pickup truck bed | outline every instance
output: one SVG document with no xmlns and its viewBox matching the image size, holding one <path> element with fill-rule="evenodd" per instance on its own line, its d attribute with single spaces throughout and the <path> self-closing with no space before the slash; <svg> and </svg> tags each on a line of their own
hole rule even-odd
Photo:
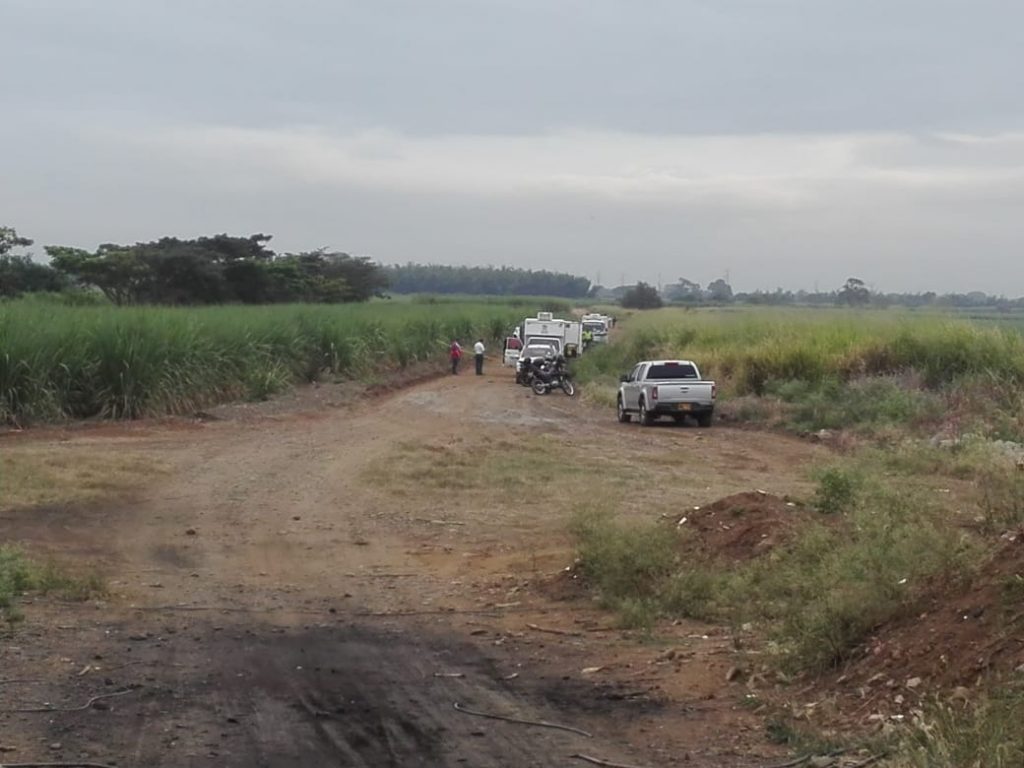
<svg viewBox="0 0 1024 768">
<path fill-rule="evenodd" d="M 715 382 L 702 380 L 696 364 L 691 361 L 679 360 L 673 361 L 659 360 L 639 362 L 628 375 L 622 376 L 617 399 L 617 414 L 620 422 L 630 422 L 634 413 L 642 425 L 648 426 L 659 416 L 670 416 L 681 423 L 687 415 L 693 416 L 701 427 L 711 427 L 716 396 Z"/>
</svg>

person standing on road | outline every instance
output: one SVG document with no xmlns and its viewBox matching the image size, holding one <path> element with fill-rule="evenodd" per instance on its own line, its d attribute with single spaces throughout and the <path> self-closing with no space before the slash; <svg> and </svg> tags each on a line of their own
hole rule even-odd
<svg viewBox="0 0 1024 768">
<path fill-rule="evenodd" d="M 458 374 L 458 368 L 462 355 L 462 348 L 457 340 L 453 340 L 450 347 L 451 372 L 453 376 Z"/>
<path fill-rule="evenodd" d="M 482 338 L 475 343 L 474 348 L 476 375 L 483 375 L 483 367 L 485 350 L 485 346 Z"/>
</svg>

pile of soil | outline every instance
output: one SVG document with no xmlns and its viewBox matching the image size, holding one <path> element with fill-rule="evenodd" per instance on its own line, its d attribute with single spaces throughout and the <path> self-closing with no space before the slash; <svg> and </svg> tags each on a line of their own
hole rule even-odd
<svg viewBox="0 0 1024 768">
<path fill-rule="evenodd" d="M 918 611 L 912 617 L 883 627 L 865 645 L 864 655 L 843 670 L 842 681 L 857 688 L 866 699 L 876 689 L 900 689 L 906 701 L 937 690 L 969 689 L 984 682 L 1000 679 L 1019 670 L 1024 672 L 1024 534 L 1024 530 L 1006 537 L 999 548 L 968 585 L 934 583 L 929 586 Z"/>
<path fill-rule="evenodd" d="M 565 601 L 569 602 L 587 599 L 592 596 L 588 582 L 579 561 L 577 561 L 550 577 L 536 580 L 533 585 L 537 593 L 553 601 Z"/>
<path fill-rule="evenodd" d="M 759 491 L 750 491 L 728 496 L 708 506 L 692 509 L 675 521 L 678 527 L 692 534 L 684 538 L 683 547 L 690 553 L 721 560 L 746 561 L 767 553 L 792 539 L 801 526 L 814 518 L 821 518 L 815 512 L 786 499 Z"/>
</svg>

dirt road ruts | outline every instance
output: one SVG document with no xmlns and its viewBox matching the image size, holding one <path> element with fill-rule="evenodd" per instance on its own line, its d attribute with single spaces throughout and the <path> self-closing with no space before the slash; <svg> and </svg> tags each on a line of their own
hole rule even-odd
<svg viewBox="0 0 1024 768">
<path fill-rule="evenodd" d="M 66 440 L 84 450 L 139 450 L 160 456 L 169 473 L 142 484 L 132 498 L 100 505 L 0 512 L 0 534 L 32 549 L 99 565 L 110 577 L 112 596 L 99 604 L 67 605 L 45 600 L 27 606 L 27 620 L 12 639 L 0 641 L 0 678 L 37 681 L 0 686 L 4 710 L 38 702 L 81 704 L 97 694 L 133 690 L 76 713 L 0 714 L 0 743 L 5 761 L 88 759 L 120 766 L 565 766 L 578 751 L 630 764 L 673 765 L 686 753 L 690 765 L 719 764 L 755 720 L 707 692 L 724 680 L 720 651 L 668 676 L 652 665 L 653 651 L 615 633 L 537 634 L 528 626 L 590 627 L 609 622 L 593 606 L 553 601 L 524 585 L 571 562 L 561 507 L 490 506 L 504 496 L 483 481 L 473 493 L 456 493 L 459 484 L 478 482 L 479 457 L 529 444 L 552 444 L 556 453 L 597 451 L 616 465 L 681 464 L 672 503 L 693 504 L 754 487 L 785 493 L 819 449 L 782 436 L 725 429 L 643 429 L 614 423 L 614 415 L 559 396 L 536 397 L 511 383 L 511 374 L 494 368 L 486 377 L 446 377 L 353 406 L 175 427 L 81 429 L 70 435 L 42 432 L 31 440 Z M 424 447 L 456 453 L 451 487 L 408 470 Z M 455 701 L 475 710 L 574 726 L 594 736 L 474 717 L 454 710 Z M 654 482 L 635 503 L 642 513 L 661 493 Z M 408 488 L 396 495 L 388 478 L 401 475 Z"/>
</svg>

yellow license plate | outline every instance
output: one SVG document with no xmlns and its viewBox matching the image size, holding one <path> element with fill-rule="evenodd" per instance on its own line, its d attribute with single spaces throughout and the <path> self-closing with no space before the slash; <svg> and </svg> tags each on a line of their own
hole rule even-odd
<svg viewBox="0 0 1024 768">
<path fill-rule="evenodd" d="M 690 403 L 681 403 L 677 406 L 679 410 L 688 411 L 692 408 Z"/>
</svg>

